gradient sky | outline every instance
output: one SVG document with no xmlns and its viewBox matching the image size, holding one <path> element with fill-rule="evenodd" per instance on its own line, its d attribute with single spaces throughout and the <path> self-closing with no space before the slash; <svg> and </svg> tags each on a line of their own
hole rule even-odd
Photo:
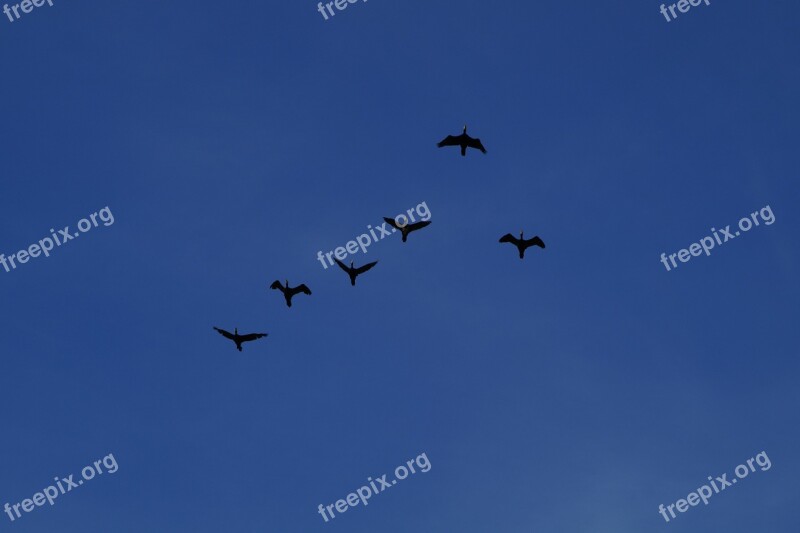
<svg viewBox="0 0 800 533">
<path fill-rule="evenodd" d="M 0 504 L 17 503 L 111 452 L 120 468 L 13 522 L 0 513 L 0 531 L 77 533 L 208 532 L 486 533 L 797 532 L 800 470 L 798 221 L 799 16 L 797 0 L 714 0 L 667 24 L 654 1 L 500 2 L 359 2 L 325 22 L 312 1 L 53 2 L 12 23 L 0 18 L 2 85 L 0 252 L 9 255 L 108 205 L 116 219 L 9 273 L 0 270 L 3 437 L 0 441 Z M 397 234 L 353 259 L 381 261 L 352 288 L 342 271 L 322 268 L 315 254 L 340 246 L 372 225 L 425 201 L 434 223 L 402 244 Z M 667 273 L 660 259 L 768 204 L 777 219 Z M 657 511 L 764 450 L 773 464 L 667 524 Z M 316 507 L 330 504 L 424 451 L 433 466 L 325 524 Z M 435 143 L 465 125 L 486 144 L 488 154 L 436 148 Z M 498 237 L 521 230 L 542 236 L 548 248 L 530 250 L 523 262 Z M 268 286 L 276 277 L 312 287 L 290 310 Z M 270 333 L 240 353 L 211 327 Z"/>
</svg>

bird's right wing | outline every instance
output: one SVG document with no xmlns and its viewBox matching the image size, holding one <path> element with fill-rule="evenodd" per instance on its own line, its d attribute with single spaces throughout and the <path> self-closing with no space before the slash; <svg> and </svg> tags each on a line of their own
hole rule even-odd
<svg viewBox="0 0 800 533">
<path fill-rule="evenodd" d="M 308 295 L 312 295 L 311 291 L 307 285 L 303 284 L 302 284 L 297 287 L 295 287 L 295 291 L 298 292 L 302 292 Z"/>
<path fill-rule="evenodd" d="M 373 267 L 378 263 L 378 261 L 374 261 L 376 262 L 369 263 L 362 266 L 356 269 L 356 274 L 360 274 L 365 272 L 369 270 Z"/>
<path fill-rule="evenodd" d="M 544 249 L 545 245 L 541 238 L 538 236 L 533 237 L 533 238 L 525 240 L 526 247 L 527 246 L 531 246 L 535 245 L 540 247 Z"/>
<path fill-rule="evenodd" d="M 394 219 L 386 217 L 383 217 L 383 218 L 387 224 L 388 224 L 394 228 L 400 230 L 402 229 L 395 221 Z"/>
<path fill-rule="evenodd" d="M 460 143 L 457 137 L 450 135 L 447 136 L 447 137 L 438 143 L 437 144 L 438 147 L 451 146 L 456 146 L 460 145 Z"/>
<path fill-rule="evenodd" d="M 486 153 L 487 151 L 480 141 L 480 139 L 474 138 L 476 139 L 471 138 L 469 139 L 468 140 L 468 146 L 472 147 L 473 148 L 479 149 L 481 152 Z"/>
<path fill-rule="evenodd" d="M 412 232 L 423 228 L 431 224 L 430 220 L 426 221 L 422 221 L 410 224 L 406 227 L 406 228 L 408 232 Z"/>
<path fill-rule="evenodd" d="M 506 242 L 511 243 L 516 245 L 518 241 L 518 239 L 511 234 L 509 233 L 500 238 L 498 242 L 504 243 Z"/>
<path fill-rule="evenodd" d="M 348 272 L 349 274 L 350 269 L 343 263 L 341 261 L 334 257 L 334 260 L 339 267 L 346 272 Z"/>
<path fill-rule="evenodd" d="M 251 341 L 267 336 L 269 334 L 263 333 L 252 333 L 254 334 L 241 335 L 240 338 L 242 342 L 246 342 Z"/>
<path fill-rule="evenodd" d="M 270 286 L 271 289 L 283 289 L 283 288 L 279 280 L 275 280 Z"/>
<path fill-rule="evenodd" d="M 225 337 L 229 339 L 234 340 L 234 335 L 229 332 L 216 327 L 213 327 L 215 330 Z"/>
</svg>

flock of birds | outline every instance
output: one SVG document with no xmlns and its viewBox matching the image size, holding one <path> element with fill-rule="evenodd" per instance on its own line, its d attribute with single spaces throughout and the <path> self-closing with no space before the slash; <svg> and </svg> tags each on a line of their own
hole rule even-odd
<svg viewBox="0 0 800 533">
<path fill-rule="evenodd" d="M 449 135 L 437 144 L 438 147 L 455 146 L 460 146 L 462 156 L 466 156 L 467 147 L 479 150 L 483 153 L 487 152 L 480 139 L 469 137 L 466 124 L 461 134 L 457 136 Z M 524 259 L 524 253 L 530 246 L 537 246 L 544 249 L 546 245 L 538 235 L 526 240 L 521 230 L 518 238 L 509 233 L 499 239 L 499 243 L 512 243 L 518 250 L 520 259 Z M 291 288 L 287 279 L 283 284 L 277 279 L 270 285 L 270 289 L 282 291 L 287 307 L 292 307 L 292 298 L 299 294 L 312 295 L 311 289 L 304 283 Z M 241 353 L 243 343 L 259 339 L 269 335 L 266 333 L 253 333 L 240 335 L 236 327 L 233 333 L 220 328 L 214 327 L 222 336 L 233 341 Z M 355 286 L 357 277 L 373 268 L 379 261 L 375 261 L 356 268 L 351 260 L 349 267 L 336 258 L 335 263 L 348 275 L 352 286 Z M 393 218 L 384 217 L 385 221 L 395 229 L 400 231 L 402 236 L 402 242 L 406 242 L 409 234 L 430 225 L 431 221 L 423 221 L 400 226 Z"/>
</svg>

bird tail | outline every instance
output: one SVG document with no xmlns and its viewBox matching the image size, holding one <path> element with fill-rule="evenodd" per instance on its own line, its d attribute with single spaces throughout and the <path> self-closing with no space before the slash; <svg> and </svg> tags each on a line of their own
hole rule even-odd
<svg viewBox="0 0 800 533">
<path fill-rule="evenodd" d="M 466 155 L 466 145 L 462 145 L 461 148 L 461 155 L 464 156 Z"/>
</svg>

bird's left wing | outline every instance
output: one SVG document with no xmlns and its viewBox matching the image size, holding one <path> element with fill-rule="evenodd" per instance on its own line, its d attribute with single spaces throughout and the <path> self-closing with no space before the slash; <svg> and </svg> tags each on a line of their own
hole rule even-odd
<svg viewBox="0 0 800 533">
<path fill-rule="evenodd" d="M 334 257 L 334 260 L 337 265 L 344 271 L 349 273 L 350 269 L 343 263 L 341 261 Z"/>
<path fill-rule="evenodd" d="M 212 328 L 215 329 L 215 330 L 225 337 L 232 340 L 234 339 L 234 335 L 229 332 L 219 328 L 215 327 Z"/>
<path fill-rule="evenodd" d="M 386 223 L 387 223 L 394 228 L 399 230 L 402 229 L 396 222 L 393 218 L 383 217 Z"/>
<path fill-rule="evenodd" d="M 450 135 L 447 136 L 447 137 L 438 143 L 437 144 L 438 147 L 451 146 L 456 146 L 460 145 L 460 143 L 457 137 Z"/>
</svg>

